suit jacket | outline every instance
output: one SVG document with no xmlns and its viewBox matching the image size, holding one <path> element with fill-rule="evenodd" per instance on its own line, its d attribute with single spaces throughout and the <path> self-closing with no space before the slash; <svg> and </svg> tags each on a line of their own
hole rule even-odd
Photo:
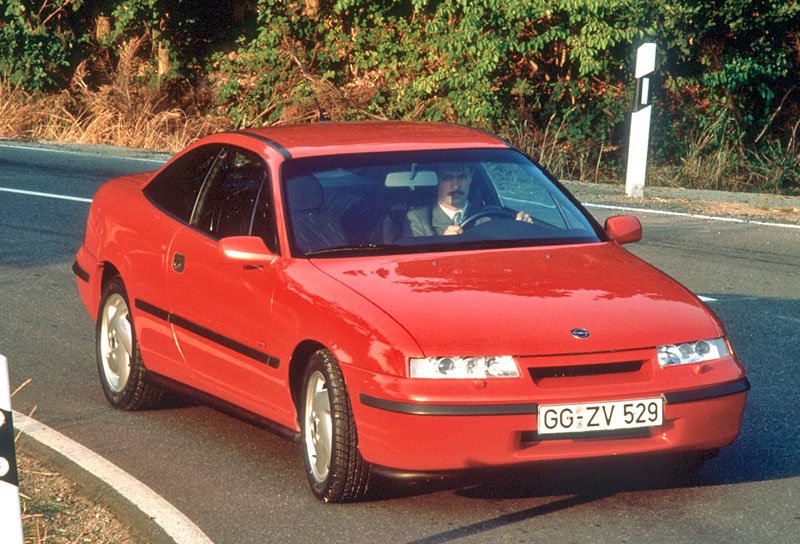
<svg viewBox="0 0 800 544">
<path fill-rule="evenodd" d="M 454 222 L 448 217 L 437 203 L 432 206 L 426 206 L 415 208 L 407 212 L 403 232 L 403 236 L 408 237 L 443 235 L 446 228 Z M 467 215 L 472 215 L 480 211 L 481 207 L 470 202 Z M 479 219 L 477 223 L 481 223 L 489 218 Z"/>
</svg>

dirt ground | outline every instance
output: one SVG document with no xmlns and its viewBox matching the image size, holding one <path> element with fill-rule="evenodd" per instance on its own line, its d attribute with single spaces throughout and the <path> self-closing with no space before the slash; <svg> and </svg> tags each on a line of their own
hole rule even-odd
<svg viewBox="0 0 800 544">
<path fill-rule="evenodd" d="M 143 544 L 133 537 L 129 529 L 119 522 L 106 508 L 87 499 L 75 485 L 51 467 L 45 465 L 23 451 L 17 451 L 17 458 L 20 483 L 21 504 L 25 544 Z"/>
</svg>

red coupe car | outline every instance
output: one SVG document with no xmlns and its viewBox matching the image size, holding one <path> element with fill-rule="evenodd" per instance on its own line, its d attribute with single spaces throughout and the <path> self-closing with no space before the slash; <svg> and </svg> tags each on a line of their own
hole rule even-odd
<svg viewBox="0 0 800 544">
<path fill-rule="evenodd" d="M 602 228 L 544 168 L 498 137 L 466 127 L 431 123 L 323 123 L 228 132 L 205 137 L 174 157 L 158 171 L 112 179 L 96 193 L 73 270 L 83 302 L 96 323 L 97 362 L 103 391 L 112 405 L 127 410 L 156 406 L 166 389 L 191 393 L 301 439 L 310 487 L 321 501 L 350 501 L 366 495 L 372 473 L 440 471 L 518 465 L 539 461 L 657 453 L 694 453 L 703 457 L 732 442 L 738 434 L 749 383 L 718 319 L 694 294 L 620 246 L 641 239 L 641 225 L 635 217 L 611 217 Z"/>
</svg>

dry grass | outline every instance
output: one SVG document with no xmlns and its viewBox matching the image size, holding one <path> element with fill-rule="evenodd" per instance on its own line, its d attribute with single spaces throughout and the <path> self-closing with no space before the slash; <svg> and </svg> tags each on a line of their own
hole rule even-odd
<svg viewBox="0 0 800 544">
<path fill-rule="evenodd" d="M 91 74 L 87 63 L 81 64 L 76 71 L 69 90 L 56 94 L 36 97 L 0 81 L 0 137 L 114 145 L 176 152 L 203 135 L 225 128 L 229 120 L 221 116 L 190 114 L 172 104 L 163 90 L 144 81 L 144 63 L 137 55 L 143 43 L 143 39 L 132 39 L 120 48 L 120 57 L 113 66 L 109 63 L 92 66 L 105 73 Z M 90 77 L 106 81 L 93 89 L 86 81 Z"/>
<path fill-rule="evenodd" d="M 567 134 L 578 109 L 573 107 L 565 111 L 561 116 L 552 114 L 543 128 L 527 121 L 510 126 L 507 130 L 509 139 L 530 155 L 534 157 L 558 178 L 587 181 L 616 180 L 616 171 L 607 164 L 608 153 L 619 150 L 609 142 L 591 141 L 572 141 Z"/>
<path fill-rule="evenodd" d="M 17 134 L 26 132 L 29 128 L 31 122 L 36 116 L 35 102 L 33 98 L 18 87 L 13 86 L 7 82 L 0 81 L 0 137 L 11 137 Z"/>
<path fill-rule="evenodd" d="M 24 539 L 25 544 L 69 544 L 90 542 L 94 544 L 135 544 L 139 542 L 131 533 L 129 529 L 117 520 L 106 508 L 94 503 L 83 496 L 72 483 L 57 472 L 24 452 L 18 452 L 18 458 Z"/>
<path fill-rule="evenodd" d="M 0 138 L 11 138 L 106 144 L 164 151 L 178 151 L 203 135 L 232 127 L 234 123 L 228 115 L 211 113 L 210 100 L 199 106 L 191 104 L 191 99 L 181 98 L 182 107 L 160 86 L 149 80 L 144 38 L 136 38 L 122 45 L 115 62 L 105 57 L 82 63 L 76 70 L 69 89 L 56 94 L 35 96 L 0 80 Z M 800 191 L 800 120 L 792 123 L 787 137 L 771 140 L 763 138 L 757 149 L 748 149 L 732 115 L 723 114 L 713 123 L 685 135 L 685 141 L 674 159 L 661 164 L 649 164 L 648 183 L 657 186 L 796 194 Z M 576 141 L 568 135 L 578 113 L 572 108 L 538 126 L 532 121 L 510 124 L 502 131 L 522 149 L 534 156 L 559 178 L 588 181 L 621 181 L 624 177 L 624 166 L 609 159 L 609 155 L 625 156 L 609 139 Z M 307 98 L 281 108 L 280 118 L 269 123 L 282 124 L 318 120 L 320 106 L 334 120 L 374 116 L 367 113 L 367 104 L 380 85 L 382 74 L 369 74 L 352 84 L 340 88 L 310 73 L 306 66 L 307 60 L 290 44 L 283 45 L 293 64 L 265 107 L 241 120 L 242 125 L 253 126 L 262 125 L 285 96 L 301 94 Z M 239 84 L 244 90 L 254 87 L 258 78 L 254 75 Z M 211 76 L 209 81 L 213 90 L 224 83 Z"/>
</svg>

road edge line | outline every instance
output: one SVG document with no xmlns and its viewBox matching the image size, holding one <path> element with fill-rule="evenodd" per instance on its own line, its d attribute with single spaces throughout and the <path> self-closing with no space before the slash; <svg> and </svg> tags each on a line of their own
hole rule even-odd
<svg viewBox="0 0 800 544">
<path fill-rule="evenodd" d="M 691 218 L 734 223 L 794 229 L 800 229 L 800 225 L 785 223 L 763 221 L 730 217 L 726 216 L 716 216 L 701 214 L 642 208 L 600 204 L 585 202 L 581 202 L 583 206 L 609 210 L 624 211 L 644 213 Z"/>
<path fill-rule="evenodd" d="M 214 544 L 207 535 L 185 515 L 145 484 L 95 452 L 44 424 L 15 410 L 13 414 L 15 428 L 39 445 L 47 448 L 63 459 L 76 466 L 80 471 L 97 480 L 121 499 L 129 504 L 142 515 L 135 516 L 124 511 L 125 507 L 120 507 L 128 520 L 136 522 L 140 526 L 146 521 L 156 525 L 174 544 Z M 151 535 L 155 534 L 153 527 L 137 527 Z M 167 541 L 163 538 L 158 540 Z"/>
<path fill-rule="evenodd" d="M 17 149 L 31 151 L 40 151 L 51 152 L 69 155 L 75 155 L 87 157 L 101 157 L 125 160 L 165 164 L 168 160 L 168 158 L 160 159 L 144 157 L 117 155 L 107 155 L 98 151 L 96 152 L 68 149 L 59 149 L 55 147 L 58 143 L 45 144 L 40 147 L 35 145 L 10 144 L 6 139 L 5 141 L 0 141 L 0 147 L 11 149 Z M 145 153 L 170 155 L 172 153 L 142 150 Z M 119 146 L 109 146 L 113 148 Z"/>
<path fill-rule="evenodd" d="M 0 192 L 4 192 L 29 196 L 43 197 L 62 200 L 90 203 L 94 200 L 88 198 L 79 197 L 64 195 L 60 195 L 51 193 L 47 193 L 4 187 L 0 187 Z"/>
</svg>

